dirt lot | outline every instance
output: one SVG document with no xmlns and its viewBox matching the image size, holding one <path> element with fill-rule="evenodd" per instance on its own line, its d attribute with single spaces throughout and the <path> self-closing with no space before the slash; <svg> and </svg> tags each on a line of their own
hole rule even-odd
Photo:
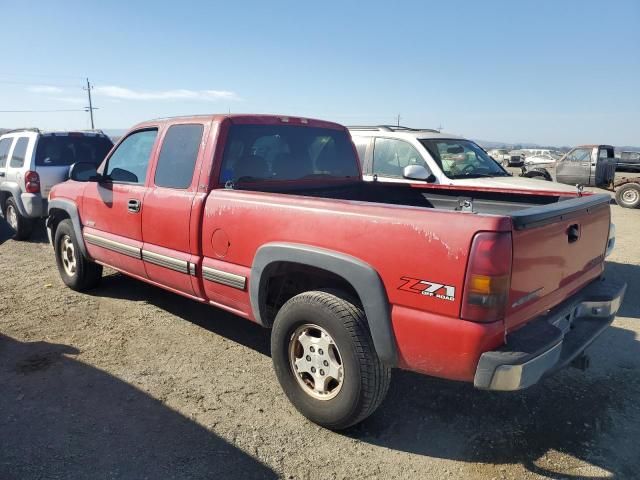
<svg viewBox="0 0 640 480">
<path fill-rule="evenodd" d="M 591 349 L 593 367 L 586 372 L 570 369 L 522 393 L 502 394 L 475 391 L 468 385 L 437 380 L 396 370 L 387 399 L 375 415 L 346 433 L 333 433 L 309 423 L 294 410 L 280 390 L 270 365 L 268 331 L 235 317 L 108 271 L 100 288 L 86 295 L 66 289 L 58 278 L 52 251 L 41 230 L 35 240 L 24 244 L 0 237 L 0 312 L 0 479 L 73 478 L 350 478 L 637 478 L 640 465 L 640 337 L 640 212 L 611 207 L 618 230 L 618 246 L 608 264 L 608 273 L 629 281 L 629 290 L 619 318 Z"/>
</svg>

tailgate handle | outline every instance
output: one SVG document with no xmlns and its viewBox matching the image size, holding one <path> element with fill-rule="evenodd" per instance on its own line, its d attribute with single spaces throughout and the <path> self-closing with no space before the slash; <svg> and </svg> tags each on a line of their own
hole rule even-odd
<svg viewBox="0 0 640 480">
<path fill-rule="evenodd" d="M 580 228 L 578 224 L 574 224 L 570 226 L 569 227 L 567 231 L 568 241 L 569 243 L 573 243 L 577 241 L 579 239 L 580 235 Z"/>
</svg>

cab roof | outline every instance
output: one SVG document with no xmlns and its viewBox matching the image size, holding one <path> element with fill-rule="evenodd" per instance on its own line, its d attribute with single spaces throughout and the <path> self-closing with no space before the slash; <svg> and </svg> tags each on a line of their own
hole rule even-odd
<svg viewBox="0 0 640 480">
<path fill-rule="evenodd" d="M 235 124 L 262 124 L 269 125 L 284 124 L 325 128 L 344 130 L 346 127 L 336 123 L 327 121 L 296 116 L 267 114 L 204 114 L 200 115 L 178 116 L 158 118 L 139 123 L 130 129 L 135 129 L 170 124 L 181 124 L 193 122 L 201 123 L 230 121 Z"/>
</svg>

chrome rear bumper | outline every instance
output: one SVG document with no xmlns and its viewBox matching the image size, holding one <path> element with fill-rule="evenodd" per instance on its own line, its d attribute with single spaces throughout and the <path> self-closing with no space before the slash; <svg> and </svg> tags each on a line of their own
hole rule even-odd
<svg viewBox="0 0 640 480">
<path fill-rule="evenodd" d="M 621 305 L 626 289 L 626 283 L 598 279 L 542 317 L 531 322 L 520 329 L 508 335 L 504 347 L 498 350 L 483 353 L 480 358 L 474 380 L 474 386 L 481 389 L 504 391 L 520 390 L 535 384 L 543 377 L 551 374 L 568 365 L 580 355 L 613 321 Z"/>
</svg>

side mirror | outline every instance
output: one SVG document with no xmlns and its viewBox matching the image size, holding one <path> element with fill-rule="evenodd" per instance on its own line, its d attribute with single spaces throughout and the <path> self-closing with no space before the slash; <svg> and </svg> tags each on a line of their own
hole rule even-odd
<svg viewBox="0 0 640 480">
<path fill-rule="evenodd" d="M 403 177 L 407 179 L 414 180 L 425 181 L 429 183 L 432 183 L 436 181 L 436 177 L 424 166 L 420 165 L 409 165 L 403 168 Z"/>
<path fill-rule="evenodd" d="M 77 162 L 72 164 L 69 170 L 69 178 L 72 180 L 81 182 L 96 181 L 98 177 L 97 172 L 97 167 L 95 164 L 87 162 Z"/>
</svg>

